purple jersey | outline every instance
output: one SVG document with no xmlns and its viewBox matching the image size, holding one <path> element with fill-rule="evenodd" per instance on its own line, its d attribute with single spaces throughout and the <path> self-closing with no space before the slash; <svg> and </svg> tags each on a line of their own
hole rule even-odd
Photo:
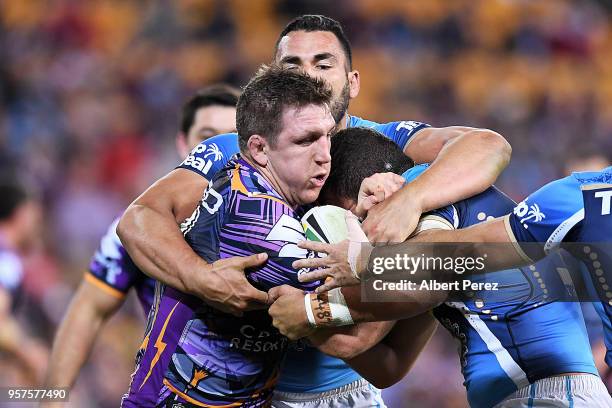
<svg viewBox="0 0 612 408">
<path fill-rule="evenodd" d="M 133 286 L 146 315 L 152 306 L 155 287 L 155 281 L 140 271 L 131 259 L 122 245 L 116 232 L 116 228 L 119 221 L 118 217 L 110 226 L 108 230 L 101 240 L 100 245 L 93 257 L 90 264 L 88 273 L 85 274 L 85 279 L 107 293 L 118 298 L 123 298 Z"/>
<path fill-rule="evenodd" d="M 164 405 L 173 402 L 188 402 L 200 406 L 242 406 L 255 407 L 268 405 L 287 347 L 287 339 L 273 327 L 267 311 L 252 311 L 238 317 L 218 311 L 196 298 L 160 284 L 151 315 L 151 319 L 129 393 L 124 400 L 124 407 Z M 250 271 L 247 275 L 248 280 L 259 289 L 264 290 L 286 283 L 306 290 L 314 289 L 319 283 L 301 284 L 297 278 L 299 273 L 290 266 L 294 260 L 309 256 L 308 252 L 298 247 L 296 243 L 306 239 L 299 218 L 302 211 L 292 209 L 264 178 L 239 156 L 217 174 L 193 215 L 182 224 L 186 239 L 197 254 L 210 263 L 222 258 L 267 252 L 270 258 L 264 266 Z"/>
<path fill-rule="evenodd" d="M 0 288 L 6 291 L 10 295 L 11 301 L 11 307 L 14 311 L 20 297 L 23 277 L 23 266 L 20 257 L 13 251 L 2 246 L 0 241 Z"/>
</svg>

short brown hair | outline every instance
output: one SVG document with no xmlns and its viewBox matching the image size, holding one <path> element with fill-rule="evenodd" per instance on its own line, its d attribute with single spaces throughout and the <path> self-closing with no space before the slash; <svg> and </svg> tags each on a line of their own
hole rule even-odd
<svg viewBox="0 0 612 408">
<path fill-rule="evenodd" d="M 247 143 L 250 137 L 255 134 L 263 136 L 271 145 L 275 144 L 277 137 L 281 130 L 283 110 L 290 107 L 302 107 L 313 104 L 330 106 L 332 98 L 332 92 L 330 87 L 325 81 L 310 76 L 300 71 L 286 69 L 276 66 L 269 66 L 263 65 L 245 87 L 238 101 L 236 119 L 240 150 L 246 151 Z"/>
</svg>

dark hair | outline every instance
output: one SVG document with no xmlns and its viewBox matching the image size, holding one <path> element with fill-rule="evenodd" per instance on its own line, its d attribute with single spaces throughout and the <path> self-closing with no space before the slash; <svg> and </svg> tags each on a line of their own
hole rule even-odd
<svg viewBox="0 0 612 408">
<path fill-rule="evenodd" d="M 287 25 L 280 34 L 275 45 L 275 55 L 278 51 L 278 46 L 282 38 L 291 32 L 298 31 L 314 32 L 317 31 L 325 31 L 333 33 L 340 43 L 345 53 L 348 64 L 348 68 L 352 69 L 352 53 L 349 41 L 345 34 L 341 24 L 337 21 L 329 17 L 321 15 L 304 15 L 294 19 L 289 23 Z"/>
<path fill-rule="evenodd" d="M 0 181 L 0 221 L 5 221 L 11 217 L 19 206 L 30 199 L 31 195 L 24 185 L 14 180 L 1 178 Z"/>
<path fill-rule="evenodd" d="M 186 136 L 193 125 L 197 111 L 202 108 L 212 106 L 219 106 L 236 107 L 240 93 L 240 89 L 227 84 L 220 83 L 202 88 L 195 93 L 183 106 L 180 119 L 180 131 Z"/>
<path fill-rule="evenodd" d="M 283 110 L 290 107 L 303 107 L 310 104 L 319 105 L 331 105 L 332 91 L 328 84 L 323 80 L 311 77 L 301 71 L 287 70 L 277 66 L 267 66 L 263 65 L 245 87 L 238 101 L 236 120 L 240 150 L 244 152 L 247 148 L 247 142 L 252 135 L 258 134 L 264 137 L 271 145 L 275 145 L 277 134 L 281 131 L 282 121 Z"/>
<path fill-rule="evenodd" d="M 320 197 L 328 197 L 332 195 L 339 198 L 357 199 L 361 183 L 366 178 L 376 173 L 390 172 L 401 174 L 410 168 L 414 166 L 414 162 L 392 141 L 373 129 L 357 127 L 341 130 L 331 138 L 331 171 L 321 191 Z"/>
</svg>

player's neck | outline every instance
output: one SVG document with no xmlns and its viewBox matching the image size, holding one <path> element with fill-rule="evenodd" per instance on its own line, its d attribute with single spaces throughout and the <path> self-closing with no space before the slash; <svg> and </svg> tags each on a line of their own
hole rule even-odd
<svg viewBox="0 0 612 408">
<path fill-rule="evenodd" d="M 346 129 L 348 126 L 350 116 L 347 111 L 347 113 L 345 113 L 343 118 L 342 118 L 338 124 L 337 129 L 338 131 Z"/>
<path fill-rule="evenodd" d="M 268 166 L 265 167 L 258 164 L 251 158 L 246 155 L 242 154 L 242 158 L 265 179 L 279 196 L 293 209 L 297 208 L 298 204 L 293 202 L 289 194 L 286 194 L 281 184 L 276 176 L 274 171 Z"/>
</svg>

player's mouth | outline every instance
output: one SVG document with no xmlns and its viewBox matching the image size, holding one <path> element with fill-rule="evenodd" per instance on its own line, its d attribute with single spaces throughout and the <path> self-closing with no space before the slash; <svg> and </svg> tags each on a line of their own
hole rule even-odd
<svg viewBox="0 0 612 408">
<path fill-rule="evenodd" d="M 314 186 L 319 188 L 323 186 L 328 176 L 328 173 L 326 172 L 324 173 L 322 173 L 311 178 L 311 181 Z"/>
</svg>

